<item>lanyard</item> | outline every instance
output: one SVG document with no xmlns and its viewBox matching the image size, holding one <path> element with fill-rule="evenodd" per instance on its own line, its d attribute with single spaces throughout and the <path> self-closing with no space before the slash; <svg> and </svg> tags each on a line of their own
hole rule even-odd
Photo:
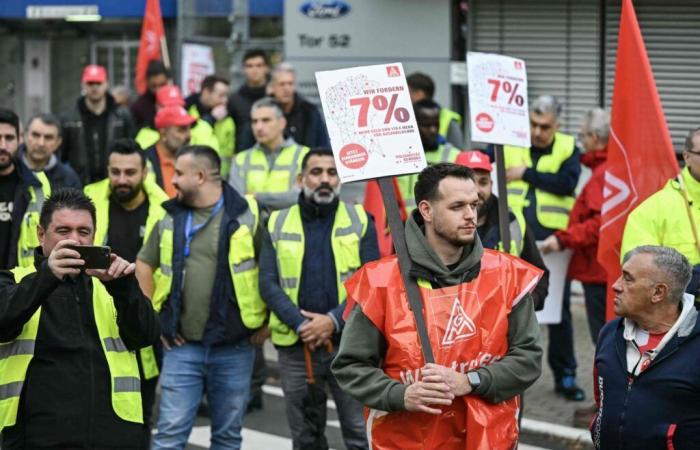
<svg viewBox="0 0 700 450">
<path fill-rule="evenodd" d="M 185 258 L 189 257 L 190 251 L 190 246 L 193 238 L 196 233 L 207 225 L 217 214 L 223 206 L 224 202 L 223 195 L 222 195 L 217 202 L 208 218 L 202 223 L 194 226 L 192 225 L 193 217 L 193 213 L 191 209 L 187 215 L 185 227 L 185 236 L 186 240 L 185 244 L 184 253 Z"/>
</svg>

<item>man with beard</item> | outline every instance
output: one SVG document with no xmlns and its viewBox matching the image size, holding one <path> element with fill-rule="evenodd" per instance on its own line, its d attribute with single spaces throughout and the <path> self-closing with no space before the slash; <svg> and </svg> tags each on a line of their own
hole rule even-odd
<svg viewBox="0 0 700 450">
<path fill-rule="evenodd" d="M 455 161 L 461 150 L 453 146 L 449 143 L 440 143 L 439 138 L 440 106 L 434 101 L 428 99 L 424 99 L 413 104 L 414 111 L 421 141 L 425 154 L 426 160 L 429 165 L 444 162 L 455 162 Z M 417 181 L 418 174 L 404 175 L 396 179 L 404 202 L 406 206 L 406 212 L 409 213 L 416 207 L 416 202 L 414 196 L 414 187 Z"/>
<path fill-rule="evenodd" d="M 50 114 L 39 114 L 29 120 L 25 134 L 25 144 L 20 150 L 21 162 L 34 172 L 44 172 L 49 180 L 52 189 L 56 190 L 63 187 L 69 187 L 81 189 L 82 185 L 76 172 L 68 165 L 58 160 L 56 153 L 62 141 L 61 134 L 61 123 L 56 117 Z"/>
<path fill-rule="evenodd" d="M 257 254 L 259 234 L 258 206 L 252 198 L 244 198 L 221 179 L 219 155 L 211 147 L 190 145 L 179 149 L 176 157 L 173 184 L 177 190 L 177 198 L 163 203 L 166 215 L 153 229 L 137 258 L 137 274 L 142 288 L 160 314 L 164 352 L 161 376 L 161 393 L 157 429 L 153 444 L 154 449 L 185 449 L 203 392 L 207 395 L 211 424 L 211 447 L 219 449 L 239 449 L 241 445 L 241 430 L 249 393 L 251 375 L 255 353 L 249 339 L 263 324 L 267 315 L 265 304 L 259 296 Z"/>
<path fill-rule="evenodd" d="M 461 153 L 456 162 L 473 170 L 475 182 L 479 198 L 477 209 L 477 232 L 484 248 L 503 250 L 503 244 L 500 236 L 498 208 L 498 197 L 492 193 L 493 183 L 491 176 L 492 166 L 487 155 L 478 151 Z M 516 208 L 510 208 L 509 215 L 509 228 L 511 237 L 510 254 L 519 257 L 544 271 L 543 275 L 531 294 L 536 311 L 542 309 L 548 290 L 548 271 L 520 209 Z"/>
<path fill-rule="evenodd" d="M 133 139 L 121 139 L 115 141 L 110 148 L 108 159 L 108 179 L 85 186 L 85 193 L 95 203 L 96 217 L 95 245 L 109 245 L 113 251 L 133 263 L 145 239 L 150 233 L 154 226 L 166 213 L 160 205 L 169 199 L 167 195 L 152 179 L 146 177 L 147 171 L 144 153 Z M 141 386 L 144 422 L 143 448 L 148 449 L 150 441 L 150 420 L 155 399 L 158 371 L 153 347 L 149 346 L 136 354 L 141 377 Z"/>
<path fill-rule="evenodd" d="M 117 105 L 112 96 L 108 91 L 109 87 L 106 70 L 103 66 L 95 65 L 89 65 L 84 68 L 82 76 L 82 90 L 86 93 L 77 100 L 74 107 L 63 115 L 62 119 L 63 127 L 61 134 L 63 139 L 60 153 L 63 161 L 68 162 L 78 174 L 83 184 L 95 182 L 105 177 L 107 162 L 107 149 L 114 140 L 120 138 L 132 138 L 137 133 L 128 110 Z"/>
<path fill-rule="evenodd" d="M 26 267 L 32 265 L 34 260 L 33 255 L 34 249 L 39 243 L 36 232 L 36 228 L 39 223 L 39 215 L 44 199 L 51 193 L 49 180 L 43 172 L 34 173 L 22 164 L 18 163 L 15 159 L 20 142 L 19 121 L 17 114 L 10 110 L 0 107 L 0 270 L 8 270 L 18 266 Z"/>
<path fill-rule="evenodd" d="M 345 284 L 348 301 L 355 305 L 346 323 L 338 354 L 332 364 L 333 373 L 343 389 L 368 407 L 366 428 L 372 449 L 416 448 L 448 450 L 465 449 L 468 441 L 476 448 L 513 448 L 518 440 L 517 414 L 519 407 L 518 396 L 540 376 L 542 350 L 538 343 L 539 331 L 530 293 L 542 274 L 540 270 L 511 255 L 483 248 L 477 234 L 477 215 L 478 195 L 471 169 L 455 164 L 441 163 L 424 168 L 414 188 L 417 207 L 406 222 L 406 242 L 411 263 L 409 276 L 416 279 L 424 307 L 425 328 L 418 330 L 407 299 L 397 256 L 392 256 L 364 265 Z M 436 363 L 425 364 L 418 333 L 430 342 Z"/>
<path fill-rule="evenodd" d="M 361 404 L 343 392 L 330 372 L 330 364 L 337 351 L 328 352 L 325 344 L 330 341 L 336 349 L 344 324 L 342 313 L 345 307 L 345 294 L 344 281 L 362 265 L 379 258 L 374 224 L 361 205 L 350 205 L 339 201 L 340 182 L 331 149 L 317 147 L 305 155 L 297 182 L 302 189 L 297 204 L 289 208 L 273 212 L 268 223 L 268 233 L 264 235 L 260 264 L 261 295 L 272 312 L 269 323 L 271 338 L 279 353 L 280 374 L 285 398 L 288 423 L 291 430 L 294 450 L 313 448 L 313 436 L 305 419 L 304 399 L 307 394 L 307 376 L 305 366 L 305 351 L 311 351 L 314 375 L 319 386 L 329 386 L 336 403 L 346 449 L 367 449 L 363 423 Z M 326 405 L 314 405 L 321 417 L 325 417 Z"/>
</svg>

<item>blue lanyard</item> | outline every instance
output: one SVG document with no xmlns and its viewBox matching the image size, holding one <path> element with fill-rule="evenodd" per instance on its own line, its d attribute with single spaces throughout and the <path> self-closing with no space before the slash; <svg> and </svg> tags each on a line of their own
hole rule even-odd
<svg viewBox="0 0 700 450">
<path fill-rule="evenodd" d="M 194 226 L 192 225 L 193 217 L 193 212 L 194 211 L 190 210 L 187 215 L 185 227 L 185 236 L 186 240 L 185 244 L 184 253 L 185 258 L 189 257 L 191 243 L 193 238 L 196 233 L 207 225 L 217 214 L 223 206 L 224 202 L 223 195 L 222 195 L 217 202 L 214 207 L 211 213 L 205 222 Z"/>
</svg>

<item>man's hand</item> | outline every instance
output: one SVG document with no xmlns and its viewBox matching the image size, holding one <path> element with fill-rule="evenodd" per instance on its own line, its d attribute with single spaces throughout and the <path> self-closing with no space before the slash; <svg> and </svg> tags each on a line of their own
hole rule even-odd
<svg viewBox="0 0 700 450">
<path fill-rule="evenodd" d="M 509 182 L 514 181 L 521 180 L 525 171 L 528 168 L 525 166 L 519 166 L 517 167 L 512 167 L 507 169 L 506 172 L 506 181 Z"/>
<path fill-rule="evenodd" d="M 472 391 L 472 387 L 468 380 L 466 375 L 456 371 L 452 368 L 430 363 L 422 369 L 422 374 L 421 381 L 427 384 L 444 384 L 448 386 L 451 392 L 455 397 L 467 395 Z"/>
<path fill-rule="evenodd" d="M 335 330 L 335 326 L 332 320 L 328 315 L 309 312 L 301 310 L 301 314 L 305 317 L 309 319 L 299 330 L 300 337 L 304 343 L 308 344 L 312 351 L 321 346 L 326 340 L 330 338 Z"/>
<path fill-rule="evenodd" d="M 539 247 L 539 249 L 542 254 L 548 254 L 554 252 L 561 251 L 562 249 L 561 245 L 559 241 L 553 233 L 545 239 Z"/>
<path fill-rule="evenodd" d="M 135 263 L 131 263 L 113 253 L 110 255 L 111 263 L 109 269 L 86 269 L 85 273 L 90 276 L 94 276 L 103 282 L 108 282 L 131 274 L 135 272 Z"/>
<path fill-rule="evenodd" d="M 69 246 L 80 245 L 77 241 L 67 239 L 58 242 L 51 252 L 48 258 L 48 267 L 57 278 L 62 281 L 65 276 L 78 276 L 82 267 L 85 263 L 80 257 L 80 253 L 75 250 L 65 247 Z"/>
<path fill-rule="evenodd" d="M 250 338 L 250 342 L 254 345 L 258 347 L 262 347 L 265 341 L 270 337 L 271 333 L 269 327 L 265 325 L 255 332 Z"/>
<path fill-rule="evenodd" d="M 173 341 L 176 346 L 180 346 L 185 345 L 186 341 L 183 337 L 178 334 L 177 333 Z M 168 351 L 171 350 L 171 346 L 169 341 L 165 336 L 161 335 L 160 339 L 164 349 Z"/>
<path fill-rule="evenodd" d="M 446 383 L 421 381 L 409 385 L 405 391 L 404 396 L 404 406 L 407 411 L 416 412 L 422 412 L 430 414 L 438 415 L 442 413 L 441 409 L 437 408 L 431 408 L 430 405 L 442 405 L 447 406 L 451 405 L 455 395 L 450 391 L 450 387 Z"/>
</svg>

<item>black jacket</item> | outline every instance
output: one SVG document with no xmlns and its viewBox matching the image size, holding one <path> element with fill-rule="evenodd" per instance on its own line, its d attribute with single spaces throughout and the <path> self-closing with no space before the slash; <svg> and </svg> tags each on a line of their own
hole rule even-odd
<svg viewBox="0 0 700 450">
<path fill-rule="evenodd" d="M 14 166 L 17 171 L 19 179 L 19 184 L 14 194 L 13 209 L 11 216 L 12 223 L 10 243 L 8 254 L 8 269 L 14 268 L 17 264 L 18 245 L 21 229 L 21 224 L 30 201 L 29 187 L 33 186 L 37 189 L 41 189 L 41 183 L 36 177 L 32 171 L 27 168 L 24 164 L 15 159 Z"/>
<path fill-rule="evenodd" d="M 52 191 L 54 191 L 60 188 L 68 187 L 82 190 L 83 186 L 76 172 L 67 164 L 57 160 L 56 156 L 54 155 L 48 166 L 43 171 L 47 177 Z M 24 159 L 25 149 L 23 144 L 19 152 L 19 159 L 21 163 L 27 170 L 31 170 L 27 165 Z"/>
<path fill-rule="evenodd" d="M 134 138 L 136 132 L 129 111 L 117 105 L 111 95 L 107 94 L 107 107 L 101 118 L 106 115 L 106 125 L 104 129 L 104 136 L 86 136 L 85 129 L 85 123 L 93 113 L 87 111 L 84 97 L 80 97 L 73 108 L 62 116 L 62 136 L 63 140 L 60 152 L 62 162 L 68 162 L 78 175 L 84 185 L 102 180 L 107 174 L 107 154 L 109 146 L 115 139 L 124 138 Z"/>
<path fill-rule="evenodd" d="M 56 278 L 48 267 L 48 262 L 37 249 L 35 257 L 36 272 L 16 283 L 12 272 L 0 271 L 0 343 L 15 339 L 31 316 L 41 307 L 41 313 L 34 354 L 29 366 L 21 396 L 16 425 L 3 429 L 3 449 L 47 447 L 68 448 L 137 448 L 142 435 L 142 425 L 125 421 L 117 417 L 111 405 L 111 384 L 109 370 L 100 342 L 94 317 L 91 279 L 85 275 L 63 281 Z M 129 351 L 155 343 L 160 333 L 157 317 L 148 299 L 142 294 L 134 275 L 103 284 L 113 298 L 117 312 L 116 319 L 120 335 Z"/>
<path fill-rule="evenodd" d="M 292 138 L 298 143 L 312 148 L 321 146 L 326 147 L 330 147 L 330 142 L 325 123 L 323 120 L 320 112 L 316 106 L 298 94 L 295 94 L 293 108 L 289 113 L 285 113 L 287 124 L 285 131 L 285 135 Z"/>
</svg>

